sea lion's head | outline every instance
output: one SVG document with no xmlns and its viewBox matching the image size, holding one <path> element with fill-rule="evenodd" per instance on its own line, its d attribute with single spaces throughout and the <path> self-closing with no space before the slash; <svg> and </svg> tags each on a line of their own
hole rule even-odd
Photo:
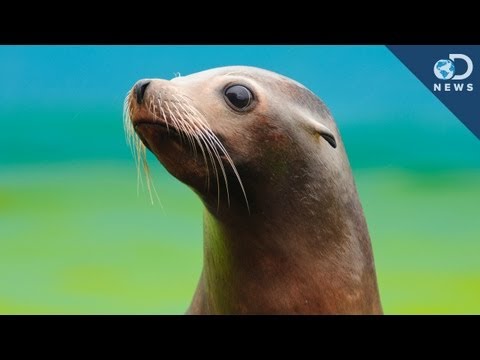
<svg viewBox="0 0 480 360">
<path fill-rule="evenodd" d="M 252 67 L 235 66 L 217 68 L 170 80 L 156 79 L 142 79 L 135 84 L 126 98 L 125 117 L 126 131 L 140 157 L 145 155 L 145 147 L 152 152 L 171 174 L 195 190 L 210 209 L 229 207 L 233 204 L 248 209 L 249 205 L 258 209 L 262 206 L 259 193 L 271 192 L 275 194 L 295 186 L 306 174 L 329 180 L 325 173 L 338 172 L 338 162 L 328 160 L 334 157 L 345 158 L 336 125 L 323 102 L 309 90 L 297 82 L 273 72 Z"/>
</svg>

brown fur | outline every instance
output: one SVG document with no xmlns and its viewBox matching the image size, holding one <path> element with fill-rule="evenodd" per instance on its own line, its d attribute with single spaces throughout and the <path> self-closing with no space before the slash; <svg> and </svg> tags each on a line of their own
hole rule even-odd
<svg viewBox="0 0 480 360">
<path fill-rule="evenodd" d="M 237 181 L 226 163 L 231 205 L 227 205 L 224 180 L 220 179 L 221 190 L 219 207 L 215 181 L 209 188 L 204 187 L 207 171 L 213 168 L 199 156 L 195 157 L 173 136 L 166 136 L 163 127 L 143 125 L 136 128 L 142 140 L 164 165 L 170 173 L 189 186 L 199 195 L 205 205 L 204 220 L 204 267 L 188 313 L 193 314 L 378 314 L 382 313 L 369 234 L 345 150 L 337 127 L 327 108 L 312 92 L 292 80 L 264 70 L 246 67 L 230 67 L 211 70 L 168 81 L 153 80 L 145 95 L 147 100 L 157 94 L 173 92 L 184 95 L 194 107 L 204 115 L 211 129 L 223 143 L 239 172 L 248 198 L 249 210 Z M 254 92 L 255 104 L 249 112 L 237 113 L 227 106 L 222 95 L 225 85 L 239 83 L 247 86 Z M 132 124 L 150 117 L 152 121 L 166 121 L 152 118 L 142 105 L 138 105 L 130 95 Z M 321 134 L 326 129 L 336 138 L 337 148 L 332 147 Z"/>
</svg>

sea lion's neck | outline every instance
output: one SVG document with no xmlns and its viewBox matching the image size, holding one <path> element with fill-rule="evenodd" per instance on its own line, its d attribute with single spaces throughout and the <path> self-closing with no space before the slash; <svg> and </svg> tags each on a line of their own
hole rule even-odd
<svg viewBox="0 0 480 360">
<path fill-rule="evenodd" d="M 311 197 L 312 189 L 307 187 L 304 194 L 296 192 L 295 197 L 305 200 L 289 203 L 278 197 L 290 195 L 277 195 L 277 201 L 266 209 L 241 217 L 228 216 L 228 222 L 206 210 L 204 216 L 204 266 L 201 278 L 190 309 L 192 313 L 228 313 L 233 314 L 258 313 L 382 313 L 381 309 L 370 241 L 363 213 L 355 189 L 349 196 L 326 199 Z M 288 204 L 288 210 L 278 204 Z"/>
</svg>

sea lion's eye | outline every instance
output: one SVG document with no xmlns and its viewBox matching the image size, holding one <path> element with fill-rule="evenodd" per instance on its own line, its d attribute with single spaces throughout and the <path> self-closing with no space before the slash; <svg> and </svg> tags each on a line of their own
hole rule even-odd
<svg viewBox="0 0 480 360">
<path fill-rule="evenodd" d="M 247 108 L 251 104 L 253 97 L 252 93 L 249 89 L 244 86 L 240 85 L 232 85 L 226 89 L 224 94 L 228 104 L 236 110 L 243 110 Z"/>
</svg>

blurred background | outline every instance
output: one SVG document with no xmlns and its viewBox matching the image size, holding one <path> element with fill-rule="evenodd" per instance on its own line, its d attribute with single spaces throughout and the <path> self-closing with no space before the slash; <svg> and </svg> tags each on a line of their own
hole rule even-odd
<svg viewBox="0 0 480 360">
<path fill-rule="evenodd" d="M 303 83 L 326 102 L 336 119 L 348 152 L 371 235 L 384 311 L 389 314 L 433 313 L 480 313 L 480 141 L 471 133 L 383 46 L 0 46 L 0 314 L 40 313 L 45 314 L 123 314 L 180 314 L 188 307 L 200 273 L 202 262 L 202 205 L 190 190 L 168 174 L 153 157 L 149 156 L 155 184 L 163 206 L 150 204 L 147 193 L 137 193 L 136 169 L 122 129 L 122 109 L 125 94 L 138 79 L 148 77 L 169 78 L 225 65 L 252 65 L 278 72 Z"/>
</svg>

